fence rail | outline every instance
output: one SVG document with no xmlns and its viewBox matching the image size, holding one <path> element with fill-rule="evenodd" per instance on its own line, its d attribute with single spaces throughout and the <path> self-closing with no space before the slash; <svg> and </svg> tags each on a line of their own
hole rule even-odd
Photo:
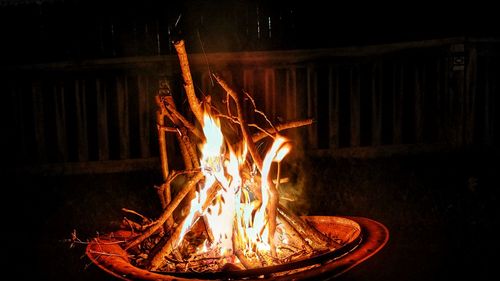
<svg viewBox="0 0 500 281">
<path fill-rule="evenodd" d="M 275 122 L 314 117 L 314 125 L 288 133 L 298 146 L 312 153 L 330 154 L 345 157 L 376 155 L 412 150 L 416 147 L 461 147 L 469 145 L 498 145 L 498 112 L 499 42 L 492 40 L 467 40 L 463 38 L 448 39 L 351 48 L 235 53 L 190 54 L 189 58 L 198 93 L 217 95 L 222 91 L 211 81 L 210 71 L 217 71 L 237 89 L 243 89 L 253 95 L 257 104 Z M 43 168 L 60 172 L 94 171 L 100 172 L 150 167 L 158 163 L 154 97 L 160 80 L 166 79 L 170 82 L 180 108 L 185 108 L 177 58 L 173 56 L 156 56 L 4 67 L 0 69 L 3 80 L 0 91 L 9 97 L 3 109 L 12 120 L 9 137 L 16 168 L 22 167 Z"/>
</svg>

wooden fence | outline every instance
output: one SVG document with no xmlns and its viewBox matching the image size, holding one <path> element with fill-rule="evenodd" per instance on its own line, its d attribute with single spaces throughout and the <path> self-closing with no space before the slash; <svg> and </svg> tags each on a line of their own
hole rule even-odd
<svg viewBox="0 0 500 281">
<path fill-rule="evenodd" d="M 498 146 L 498 114 L 499 42 L 492 40 L 467 40 L 463 38 L 446 39 L 373 46 L 345 48 L 237 53 L 190 54 L 189 59 L 198 93 L 217 95 L 222 90 L 212 83 L 209 73 L 215 70 L 238 89 L 244 89 L 254 96 L 258 106 L 275 122 L 314 117 L 315 123 L 290 134 L 299 147 L 310 153 L 327 154 L 344 157 L 365 157 L 431 149 L 435 147 L 462 147 L 470 145 Z M 154 97 L 160 80 L 167 80 L 171 85 L 180 107 L 185 107 L 177 56 L 154 56 L 33 65 L 19 65 L 0 68 L 2 79 L 0 90 L 7 99 L 3 104 L 3 111 L 7 113 L 10 142 L 7 146 L 16 170 L 48 171 L 61 173 L 106 172 L 159 167 L 155 117 Z"/>
</svg>

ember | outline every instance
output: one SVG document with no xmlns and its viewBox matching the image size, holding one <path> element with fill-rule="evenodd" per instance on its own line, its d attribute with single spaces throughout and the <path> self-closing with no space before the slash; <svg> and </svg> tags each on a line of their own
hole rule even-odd
<svg viewBox="0 0 500 281">
<path fill-rule="evenodd" d="M 220 272 L 241 272 L 231 277 L 246 277 L 309 268 L 321 261 L 330 260 L 346 253 L 358 246 L 361 240 L 361 227 L 354 221 L 337 218 L 335 227 L 342 228 L 341 234 L 330 228 L 319 231 L 315 225 L 295 215 L 279 202 L 280 163 L 292 149 L 291 141 L 279 134 L 281 130 L 312 124 L 310 119 L 275 125 L 258 109 L 254 100 L 248 93 L 241 94 L 232 89 L 220 76 L 214 75 L 215 79 L 226 93 L 225 110 L 217 108 L 208 96 L 201 103 L 195 94 L 183 40 L 174 44 L 179 57 L 187 100 L 197 124 L 192 123 L 177 110 L 167 85 L 161 85 L 157 98 L 158 110 L 157 115 L 159 142 L 164 183 L 157 189 L 164 212 L 154 221 L 145 219 L 140 223 L 127 219 L 123 225 L 126 230 L 105 238 L 114 241 L 93 244 L 86 252 L 97 265 L 104 266 L 93 248 L 119 244 L 124 248 L 108 249 L 110 256 L 121 256 L 135 266 L 153 272 L 161 272 L 173 275 L 195 273 L 218 278 Z M 165 133 L 175 133 L 184 162 L 184 171 L 169 170 Z M 268 128 L 248 123 L 244 113 L 245 106 L 249 106 L 266 121 Z M 171 182 L 182 174 L 187 180 L 171 199 Z M 261 141 L 270 147 L 262 156 L 256 143 Z M 222 131 L 229 131 L 231 136 L 241 136 L 241 139 L 228 139 Z M 386 236 L 377 243 L 377 250 L 384 245 Z M 257 133 L 252 134 L 250 127 L 259 129 Z M 243 103 L 249 100 L 250 106 Z"/>
</svg>

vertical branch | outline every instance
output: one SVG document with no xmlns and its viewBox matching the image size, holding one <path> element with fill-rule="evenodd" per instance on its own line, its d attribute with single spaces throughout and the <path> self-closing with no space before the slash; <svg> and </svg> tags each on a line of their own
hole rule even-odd
<svg viewBox="0 0 500 281">
<path fill-rule="evenodd" d="M 199 167 L 199 162 L 195 147 L 192 143 L 188 135 L 188 131 L 184 124 L 180 118 L 184 118 L 176 110 L 175 104 L 171 94 L 169 85 L 167 80 L 161 80 L 159 94 L 157 97 L 157 104 L 160 108 L 158 112 L 158 128 L 160 148 L 160 154 L 162 161 L 162 170 L 165 183 L 160 187 L 160 192 L 163 196 L 161 201 L 168 205 L 171 196 L 170 191 L 170 183 L 166 181 L 168 174 L 168 162 L 166 146 L 165 134 L 164 130 L 165 126 L 165 117 L 166 115 L 177 128 L 177 132 L 176 137 L 178 141 L 186 170 L 192 170 Z M 166 227 L 173 225 L 173 218 L 168 218 Z M 169 108 L 178 114 L 176 115 L 172 114 L 167 110 Z M 192 191 L 190 197 L 195 196 Z"/>
<path fill-rule="evenodd" d="M 188 60 L 184 42 L 183 40 L 180 40 L 176 42 L 175 41 L 174 46 L 177 52 L 180 63 L 180 65 L 184 82 L 184 86 L 189 104 L 191 109 L 197 120 L 201 124 L 203 124 L 203 112 L 200 104 L 196 96 L 194 88 Z"/>
<path fill-rule="evenodd" d="M 155 99 L 158 108 L 156 112 L 157 125 L 158 135 L 159 151 L 161 163 L 161 167 L 163 179 L 165 182 L 167 179 L 169 174 L 167 153 L 165 133 L 163 129 L 165 125 L 165 121 L 164 119 L 165 115 L 165 111 L 160 100 L 159 94 Z"/>
<path fill-rule="evenodd" d="M 169 115 L 167 111 L 167 115 L 177 128 L 177 132 L 176 136 L 180 147 L 182 156 L 184 161 L 186 170 L 192 170 L 199 167 L 199 161 L 194 144 L 191 141 L 189 137 L 187 128 L 183 124 L 180 118 L 182 118 L 182 115 L 178 115 L 170 114 Z M 163 101 L 164 101 L 163 105 L 168 109 L 173 109 L 176 113 L 176 107 L 172 95 L 169 94 L 164 97 Z M 189 194 L 188 198 L 194 198 L 195 194 L 193 189 Z"/>
<path fill-rule="evenodd" d="M 169 174 L 167 147 L 164 128 L 165 126 L 165 115 L 166 113 L 164 108 L 162 105 L 159 95 L 157 95 L 155 100 L 158 107 L 156 113 L 158 136 L 158 140 L 162 174 L 164 183 L 161 186 L 159 190 L 160 201 L 162 202 L 162 208 L 165 209 L 169 204 L 171 200 L 171 192 L 170 183 L 167 181 Z M 174 222 L 171 216 L 166 221 L 165 229 L 170 228 Z M 160 81 L 160 87 L 159 94 L 161 94 L 164 90 L 163 86 L 164 86 L 165 81 Z"/>
</svg>

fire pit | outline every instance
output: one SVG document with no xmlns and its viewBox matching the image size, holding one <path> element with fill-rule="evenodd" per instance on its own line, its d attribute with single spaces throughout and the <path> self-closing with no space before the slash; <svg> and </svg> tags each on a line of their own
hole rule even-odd
<svg viewBox="0 0 500 281">
<path fill-rule="evenodd" d="M 174 43 L 179 58 L 186 96 L 194 124 L 178 110 L 167 84 L 161 82 L 156 101 L 158 106 L 157 117 L 158 138 L 164 183 L 157 187 L 163 212 L 157 219 L 152 220 L 132 210 L 123 209 L 134 216 L 135 220 L 125 218 L 119 231 L 94 239 L 86 249 L 87 256 L 98 266 L 114 276 L 127 279 L 160 280 L 263 279 L 298 279 L 325 276 L 335 276 L 344 272 L 372 255 L 384 246 L 388 238 L 388 231 L 382 224 L 365 218 L 355 217 L 298 217 L 280 202 L 282 190 L 294 187 L 287 185 L 280 164 L 293 147 L 293 141 L 282 135 L 279 131 L 311 124 L 311 119 L 275 124 L 259 109 L 250 93 L 236 91 L 221 77 L 214 74 L 215 79 L 226 94 L 223 102 L 217 107 L 214 98 L 205 95 L 201 102 L 196 96 L 183 41 Z M 184 164 L 181 170 L 170 170 L 167 154 L 165 133 L 173 133 L 177 139 Z M 263 120 L 263 124 L 248 122 L 247 116 L 249 109 Z M 176 192 L 170 191 L 175 179 L 184 178 L 176 183 Z"/>
<path fill-rule="evenodd" d="M 342 247 L 310 258 L 279 266 L 247 270 L 231 270 L 209 273 L 170 273 L 149 271 L 132 265 L 126 251 L 118 244 L 112 242 L 120 240 L 124 236 L 130 236 L 131 232 L 121 231 L 102 238 L 89 244 L 86 249 L 86 254 L 92 261 L 97 266 L 113 276 L 125 280 L 210 280 L 217 279 L 236 280 L 240 279 L 249 280 L 261 280 L 265 279 L 278 280 L 291 280 L 331 278 L 339 276 L 372 256 L 384 247 L 389 237 L 389 232 L 384 225 L 376 221 L 361 217 L 315 216 L 303 217 L 309 223 L 319 230 L 339 243 Z"/>
</svg>

